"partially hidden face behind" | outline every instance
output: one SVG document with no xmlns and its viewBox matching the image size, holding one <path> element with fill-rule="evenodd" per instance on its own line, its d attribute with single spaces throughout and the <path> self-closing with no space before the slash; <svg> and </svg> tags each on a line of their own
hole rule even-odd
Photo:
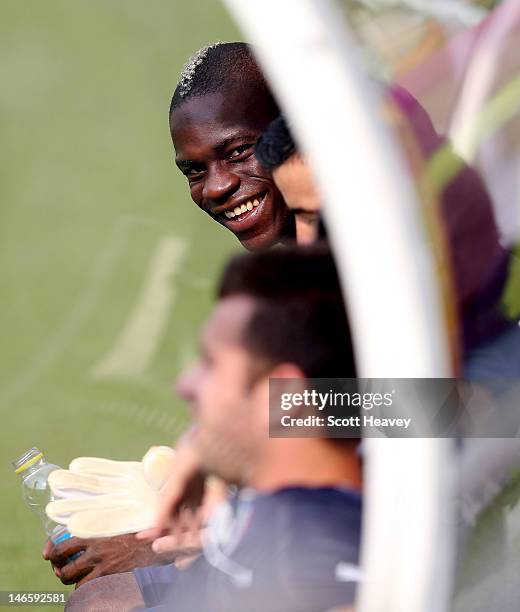
<svg viewBox="0 0 520 612">
<path fill-rule="evenodd" d="M 242 335 L 255 311 L 255 300 L 249 296 L 237 295 L 224 298 L 218 302 L 200 338 L 199 345 L 199 359 L 179 377 L 177 392 L 187 401 L 191 408 L 195 435 L 194 440 L 205 469 L 231 482 L 243 483 L 250 480 L 255 465 L 268 437 L 268 368 L 245 349 Z"/>
<path fill-rule="evenodd" d="M 176 152 L 176 164 L 188 179 L 192 200 L 214 219 L 234 233 L 245 248 L 252 250 L 267 248 L 294 235 L 294 221 L 269 173 L 263 169 L 254 154 L 254 145 L 275 112 L 270 104 L 263 106 L 260 100 L 241 91 L 227 91 L 190 97 L 173 111 L 170 120 L 171 135 Z"/>
<path fill-rule="evenodd" d="M 305 245 L 312 244 L 318 239 L 321 203 L 320 198 L 310 166 L 299 154 L 295 153 L 280 165 L 273 170 L 273 178 L 287 205 L 294 215 L 296 224 L 296 235 L 298 244 Z"/>
</svg>

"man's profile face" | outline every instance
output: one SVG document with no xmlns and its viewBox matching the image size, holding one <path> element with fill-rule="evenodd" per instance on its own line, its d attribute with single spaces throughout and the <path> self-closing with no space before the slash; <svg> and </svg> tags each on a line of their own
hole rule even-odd
<svg viewBox="0 0 520 612">
<path fill-rule="evenodd" d="M 188 99 L 173 111 L 170 120 L 171 133 L 176 153 L 176 163 L 188 180 L 193 201 L 214 219 L 232 231 L 248 250 L 267 248 L 279 242 L 291 224 L 289 212 L 269 173 L 264 170 L 254 155 L 254 145 L 264 129 L 276 113 L 271 104 L 262 105 L 262 101 L 243 92 L 217 92 Z"/>
<path fill-rule="evenodd" d="M 233 296 L 221 300 L 216 306 L 200 338 L 198 361 L 182 374 L 177 385 L 177 391 L 190 404 L 195 428 L 195 442 L 206 470 L 231 482 L 244 483 L 254 470 L 255 460 L 268 435 L 266 421 L 268 399 L 264 388 L 267 384 L 265 376 L 257 380 L 258 363 L 243 346 L 243 332 L 254 312 L 255 304 L 254 299 L 244 296 Z"/>
<path fill-rule="evenodd" d="M 318 238 L 320 211 L 321 206 L 319 196 L 309 164 L 298 154 L 294 154 L 273 171 L 273 178 L 287 205 L 295 215 L 296 227 L 297 244 L 306 245 L 314 243 Z"/>
</svg>

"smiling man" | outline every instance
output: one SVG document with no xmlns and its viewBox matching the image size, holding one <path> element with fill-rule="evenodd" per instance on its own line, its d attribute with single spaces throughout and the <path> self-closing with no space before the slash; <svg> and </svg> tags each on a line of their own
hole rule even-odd
<svg viewBox="0 0 520 612">
<path fill-rule="evenodd" d="M 243 42 L 211 44 L 195 54 L 185 66 L 173 96 L 170 108 L 170 130 L 176 153 L 176 164 L 187 178 L 193 201 L 212 218 L 233 232 L 245 248 L 252 250 L 267 248 L 294 237 L 294 220 L 271 176 L 259 163 L 254 154 L 254 147 L 263 130 L 279 113 L 278 106 L 248 45 Z"/>
</svg>

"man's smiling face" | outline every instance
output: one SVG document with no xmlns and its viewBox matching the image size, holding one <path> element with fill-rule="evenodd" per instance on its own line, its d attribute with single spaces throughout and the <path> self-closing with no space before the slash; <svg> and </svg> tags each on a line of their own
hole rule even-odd
<svg viewBox="0 0 520 612">
<path fill-rule="evenodd" d="M 271 247 L 285 237 L 289 237 L 294 227 L 290 213 L 272 179 L 270 174 L 263 169 L 254 155 L 254 145 L 264 129 L 277 113 L 272 104 L 261 105 L 261 100 L 251 94 L 239 90 L 235 92 L 217 92 L 189 98 L 174 110 L 170 118 L 170 129 L 176 152 L 176 163 L 188 180 L 193 201 L 213 218 L 233 232 L 247 250 L 254 250 Z"/>
</svg>

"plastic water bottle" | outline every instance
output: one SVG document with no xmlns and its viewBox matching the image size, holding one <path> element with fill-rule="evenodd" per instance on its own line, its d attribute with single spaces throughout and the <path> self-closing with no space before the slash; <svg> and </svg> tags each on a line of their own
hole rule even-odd
<svg viewBox="0 0 520 612">
<path fill-rule="evenodd" d="M 48 483 L 49 474 L 60 467 L 56 465 L 51 464 L 46 461 L 42 452 L 34 446 L 13 462 L 14 470 L 22 479 L 22 495 L 25 503 L 39 518 L 46 533 L 55 545 L 71 537 L 71 535 L 65 527 L 56 523 L 47 517 L 45 510 L 48 503 L 54 499 Z M 76 558 L 80 554 L 75 554 L 69 560 Z"/>
</svg>

